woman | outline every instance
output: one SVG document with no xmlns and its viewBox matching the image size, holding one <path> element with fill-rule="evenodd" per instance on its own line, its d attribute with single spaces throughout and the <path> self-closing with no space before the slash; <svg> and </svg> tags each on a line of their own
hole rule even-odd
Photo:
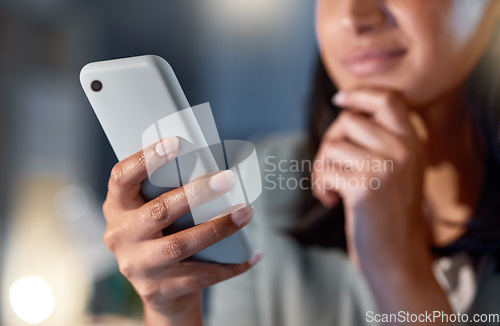
<svg viewBox="0 0 500 326">
<path fill-rule="evenodd" d="M 185 193 L 199 200 L 226 192 L 235 184 L 230 172 L 208 175 L 146 203 L 140 193 L 140 186 L 147 174 L 144 161 L 174 158 L 178 150 L 178 139 L 170 138 L 117 164 L 113 170 L 104 209 L 109 224 L 104 241 L 116 256 L 122 273 L 129 279 L 143 300 L 145 325 L 202 325 L 201 289 L 244 273 L 214 288 L 210 315 L 214 325 L 350 325 L 383 323 L 441 325 L 459 321 L 452 313 L 461 313 L 500 312 L 499 299 L 500 279 L 491 267 L 500 252 L 495 185 L 500 171 L 498 151 L 495 67 L 489 65 L 496 53 L 495 30 L 500 13 L 500 2 L 492 0 L 318 0 L 317 29 L 322 63 L 318 75 L 309 137 L 291 137 L 263 144 L 259 151 L 266 193 L 255 205 L 259 219 L 248 225 L 255 243 L 266 251 L 266 260 L 251 269 L 260 258 L 258 252 L 246 264 L 224 265 L 183 261 L 189 256 L 247 225 L 254 211 L 249 205 L 187 230 L 163 236 L 162 230 L 189 210 Z M 277 176 L 274 160 L 306 160 L 314 157 L 308 190 L 281 189 L 272 178 Z M 301 178 L 310 171 L 284 170 L 279 176 L 287 178 Z M 414 319 L 439 311 L 442 317 Z M 389 319 L 397 315 L 408 319 Z"/>
</svg>

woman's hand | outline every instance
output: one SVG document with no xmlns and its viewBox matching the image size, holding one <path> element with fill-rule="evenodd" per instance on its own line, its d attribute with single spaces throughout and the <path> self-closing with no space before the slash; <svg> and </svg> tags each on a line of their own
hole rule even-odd
<svg viewBox="0 0 500 326">
<path fill-rule="evenodd" d="M 177 137 L 171 137 L 147 148 L 116 164 L 111 174 L 108 192 L 103 208 L 108 224 L 105 236 L 105 243 L 116 256 L 121 273 L 130 281 L 143 301 L 145 325 L 201 325 L 201 289 L 245 272 L 260 259 L 260 254 L 255 254 L 247 263 L 230 265 L 189 261 L 183 261 L 188 257 L 239 230 L 249 223 L 253 214 L 252 206 L 237 205 L 210 221 L 176 233 L 163 236 L 162 230 L 170 225 L 178 218 L 197 206 L 214 199 L 231 190 L 234 185 L 234 176 L 230 170 L 203 176 L 179 188 L 166 193 L 148 202 L 142 196 L 140 192 L 142 182 L 147 176 L 147 170 L 155 169 L 173 159 L 178 152 L 179 144 Z"/>
<path fill-rule="evenodd" d="M 426 250 L 428 246 L 423 215 L 421 209 L 424 159 L 423 146 L 410 120 L 409 112 L 403 100 L 394 93 L 382 90 L 360 90 L 343 93 L 335 97 L 336 104 L 346 109 L 330 127 L 325 134 L 315 160 L 320 162 L 314 172 L 315 184 L 321 186 L 314 189 L 315 196 L 326 206 L 331 205 L 337 201 L 339 196 L 343 198 L 346 211 L 349 252 L 355 262 L 360 263 L 368 259 L 378 262 L 383 266 L 393 262 L 393 257 L 388 261 L 384 261 L 386 254 L 392 252 L 400 259 L 405 259 L 408 255 L 408 251 L 417 245 Z"/>
<path fill-rule="evenodd" d="M 314 184 L 319 186 L 313 190 L 316 197 L 326 206 L 334 205 L 342 196 L 346 215 L 346 235 L 349 254 L 354 263 L 358 265 L 366 276 L 383 311 L 420 310 L 429 302 L 433 308 L 447 310 L 448 305 L 444 294 L 437 284 L 432 274 L 432 264 L 430 233 L 422 210 L 423 196 L 423 174 L 425 163 L 425 145 L 418 134 L 410 112 L 403 99 L 392 91 L 368 89 L 340 93 L 335 98 L 336 104 L 345 109 L 326 132 L 315 160 Z"/>
</svg>

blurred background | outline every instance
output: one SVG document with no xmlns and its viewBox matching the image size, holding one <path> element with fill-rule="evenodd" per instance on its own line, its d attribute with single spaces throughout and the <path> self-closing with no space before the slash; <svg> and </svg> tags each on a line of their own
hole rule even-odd
<svg viewBox="0 0 500 326">
<path fill-rule="evenodd" d="M 106 225 L 101 209 L 109 173 L 116 159 L 79 84 L 79 71 L 88 62 L 147 54 L 158 54 L 172 65 L 192 105 L 210 102 L 222 139 L 244 139 L 254 141 L 275 134 L 302 130 L 307 117 L 307 106 L 317 54 L 314 30 L 314 1 L 294 0 L 152 0 L 148 1 L 108 0 L 71 1 L 67 0 L 1 0 L 0 5 L 0 151 L 0 324 L 6 326 L 29 325 L 140 325 L 141 305 L 132 288 L 119 273 L 114 258 L 104 245 L 102 239 Z"/>
</svg>

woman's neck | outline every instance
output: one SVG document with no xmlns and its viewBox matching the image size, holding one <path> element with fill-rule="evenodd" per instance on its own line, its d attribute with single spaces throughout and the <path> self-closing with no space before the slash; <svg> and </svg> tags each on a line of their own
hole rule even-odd
<svg viewBox="0 0 500 326">
<path fill-rule="evenodd" d="M 477 209 L 483 184 L 484 166 L 482 151 L 483 147 L 463 89 L 459 90 L 417 112 L 423 123 L 427 140 L 427 165 L 424 172 L 424 195 L 426 212 L 433 232 L 435 244 L 441 246 L 453 242 L 465 232 L 467 223 Z"/>
</svg>

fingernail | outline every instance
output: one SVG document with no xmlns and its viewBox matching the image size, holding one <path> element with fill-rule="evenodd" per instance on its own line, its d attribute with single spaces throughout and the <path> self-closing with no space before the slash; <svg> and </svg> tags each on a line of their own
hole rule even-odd
<svg viewBox="0 0 500 326">
<path fill-rule="evenodd" d="M 218 192 L 227 191 L 233 188 L 235 184 L 236 179 L 234 174 L 233 171 L 229 170 L 225 170 L 225 171 L 220 172 L 210 178 L 209 185 L 213 190 Z"/>
<path fill-rule="evenodd" d="M 169 156 L 175 153 L 179 150 L 179 141 L 177 137 L 173 136 L 172 136 L 163 140 L 156 145 L 156 152 L 161 156 Z"/>
<path fill-rule="evenodd" d="M 332 103 L 336 105 L 341 105 L 346 102 L 347 97 L 345 93 L 341 91 L 338 91 L 332 98 Z"/>
<path fill-rule="evenodd" d="M 227 209 L 227 212 L 230 213 L 235 212 L 245 207 L 246 206 L 248 205 L 244 203 L 240 203 L 238 204 L 237 204 L 232 207 Z"/>
<path fill-rule="evenodd" d="M 254 211 L 253 207 L 249 205 L 245 205 L 237 209 L 231 213 L 231 218 L 236 225 L 240 226 L 250 221 L 254 215 Z"/>
<path fill-rule="evenodd" d="M 260 249 L 256 249 L 256 251 L 255 249 L 251 258 L 250 258 L 248 262 L 250 266 L 253 266 L 261 260 L 263 256 L 263 251 Z"/>
<path fill-rule="evenodd" d="M 214 220 L 222 217 L 237 211 L 248 205 L 244 203 L 240 203 L 238 204 L 237 204 L 224 210 L 216 216 L 211 219 L 212 220 Z"/>
</svg>

